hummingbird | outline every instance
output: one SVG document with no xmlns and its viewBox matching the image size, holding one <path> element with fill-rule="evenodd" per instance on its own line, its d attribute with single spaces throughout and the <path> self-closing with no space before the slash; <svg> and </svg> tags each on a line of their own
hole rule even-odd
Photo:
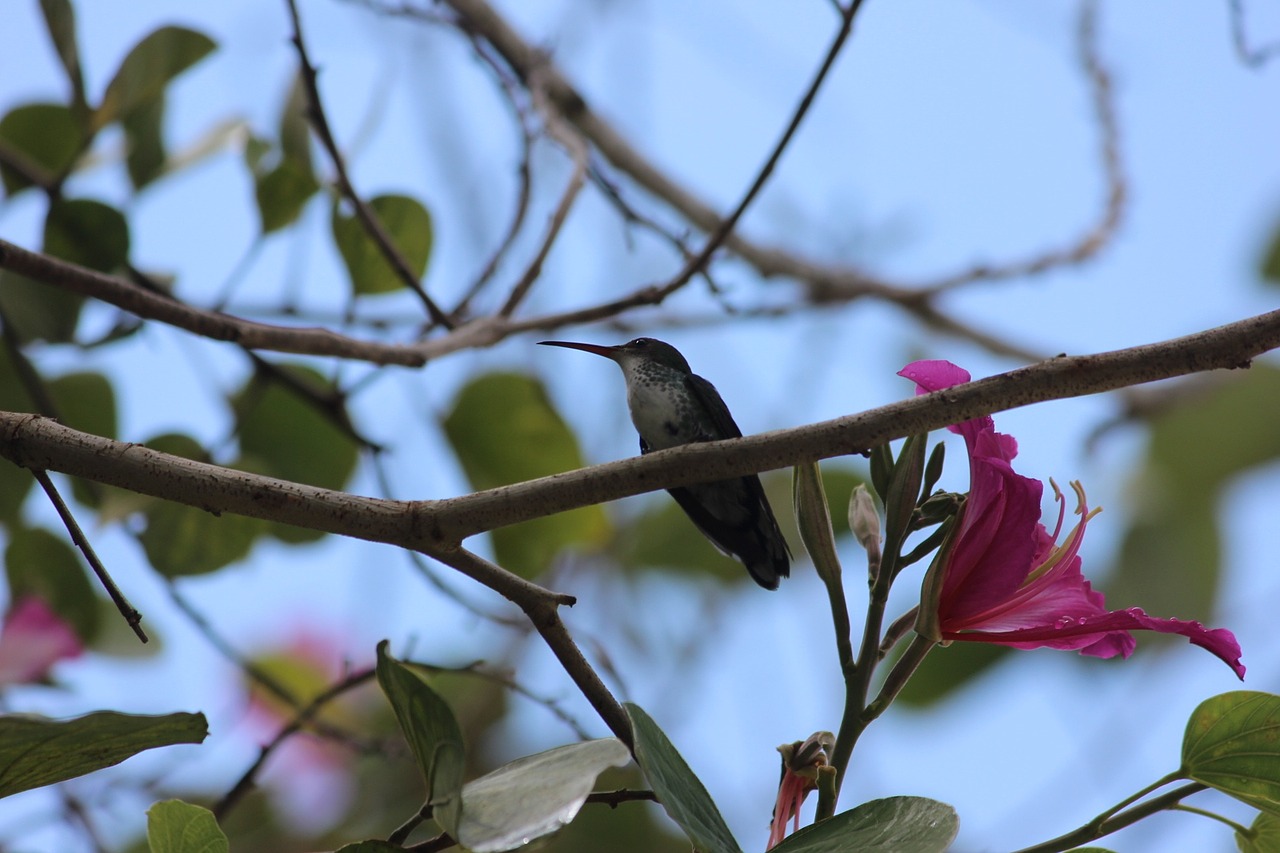
<svg viewBox="0 0 1280 853">
<path fill-rule="evenodd" d="M 613 360 L 623 370 L 631 419 L 640 439 L 641 454 L 696 442 L 719 440 L 743 436 L 724 401 L 711 382 L 694 373 L 678 349 L 660 340 L 642 336 L 622 345 L 612 346 L 560 341 L 543 341 L 539 344 L 580 350 Z M 777 590 L 780 578 L 789 576 L 790 553 L 757 474 L 743 477 L 673 488 L 669 492 L 695 525 L 719 550 L 741 561 L 758 584 L 769 590 Z"/>
</svg>

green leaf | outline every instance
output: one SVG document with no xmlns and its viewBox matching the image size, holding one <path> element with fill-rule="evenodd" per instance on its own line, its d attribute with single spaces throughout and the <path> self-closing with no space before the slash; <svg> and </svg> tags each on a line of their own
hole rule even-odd
<svg viewBox="0 0 1280 853">
<path fill-rule="evenodd" d="M 166 577 L 174 577 L 209 573 L 240 560 L 248 555 L 256 538 L 267 529 L 264 521 L 231 514 L 219 515 L 194 507 L 161 500 L 146 510 L 147 526 L 138 538 L 152 566 Z"/>
<path fill-rule="evenodd" d="M 625 703 L 625 708 L 631 721 L 635 742 L 636 758 L 658 799 L 668 814 L 686 833 L 696 848 L 704 853 L 740 853 L 740 848 L 705 788 L 664 733 L 642 708 L 632 703 Z"/>
<path fill-rule="evenodd" d="M 319 406 L 336 407 L 340 418 L 346 418 L 345 410 L 332 387 L 313 369 L 299 365 L 275 364 L 276 374 L 257 373 L 231 400 L 237 419 L 241 453 L 254 462 L 254 469 L 268 475 L 330 489 L 342 489 L 356 468 L 357 448 L 353 438 L 320 410 Z"/>
<path fill-rule="evenodd" d="M 111 272 L 123 266 L 128 259 L 130 240 L 127 222 L 121 211 L 100 202 L 88 199 L 58 199 L 51 203 L 45 222 L 43 240 L 44 251 L 59 258 L 102 272 Z"/>
<path fill-rule="evenodd" d="M 73 340 L 81 310 L 85 297 L 73 292 L 56 288 L 4 270 L 0 270 L 0 308 L 19 340 L 26 342 L 43 340 L 53 343 L 63 343 Z M 32 404 L 28 403 L 28 411 Z"/>
<path fill-rule="evenodd" d="M 314 171 L 311 148 L 311 127 L 308 118 L 309 103 L 303 74 L 300 69 L 293 80 L 281 112 L 279 127 L 279 138 L 284 161 L 290 162 L 307 175 L 313 175 Z"/>
<path fill-rule="evenodd" d="M 606 769 L 626 764 L 631 758 L 626 746 L 613 737 L 559 747 L 514 761 L 462 787 L 462 814 L 457 826 L 445 828 L 465 848 L 476 853 L 498 853 L 519 848 L 533 840 L 555 832 L 573 820 L 593 788 L 598 775 Z"/>
<path fill-rule="evenodd" d="M 1280 853 L 1280 816 L 1264 811 L 1257 815 L 1249 829 L 1250 836 L 1237 832 L 1236 837 L 1237 846 L 1241 853 Z"/>
<path fill-rule="evenodd" d="M 34 482 L 31 472 L 6 460 L 0 460 L 0 524 L 11 524 L 17 521 L 20 508 Z M 0 347 L 0 409 L 7 411 L 31 411 L 32 404 L 26 389 L 20 379 L 7 347 Z M 5 304 L 4 276 L 0 273 L 0 306 Z"/>
<path fill-rule="evenodd" d="M 1186 777 L 1210 786 L 1261 810 L 1280 815 L 1280 696 L 1252 691 L 1233 691 L 1210 698 L 1197 707 L 1188 722 L 1182 749 L 1183 773 Z"/>
<path fill-rule="evenodd" d="M 551 404 L 541 383 L 529 376 L 496 372 L 476 378 L 462 389 L 443 427 L 473 489 L 480 490 L 555 474 L 582 467 L 582 460 L 575 437 Z M 600 548 L 608 541 L 612 531 L 602 506 L 591 506 L 492 531 L 496 560 L 509 570 L 529 579 L 545 570 L 557 554 L 565 547 Z"/>
<path fill-rule="evenodd" d="M 146 503 L 144 513 L 148 524 L 138 538 L 152 566 L 167 578 L 208 573 L 241 559 L 249 553 L 256 538 L 267 530 L 266 523 L 260 520 L 231 514 L 220 516 L 199 508 L 162 500 Z M 200 461 L 209 461 L 203 449 L 193 440 L 183 435 L 165 435 L 147 443 L 154 449 Z"/>
<path fill-rule="evenodd" d="M 47 383 L 47 388 L 60 421 L 73 428 L 99 436 L 115 438 L 117 430 L 117 416 L 114 389 L 109 380 L 101 374 L 84 372 L 64 375 Z M 72 492 L 78 502 L 90 507 L 97 508 L 108 487 L 79 478 L 70 478 Z"/>
<path fill-rule="evenodd" d="M 749 579 L 738 562 L 716 550 L 691 522 L 674 500 L 664 494 L 649 501 L 646 509 L 638 515 L 617 525 L 615 537 L 607 552 L 625 568 L 634 571 L 658 568 L 698 577 L 710 576 L 725 582 L 735 583 Z"/>
<path fill-rule="evenodd" d="M 819 465 L 814 463 L 796 465 L 793 471 L 793 499 L 794 511 L 801 539 L 819 575 L 829 586 L 833 583 L 840 588 L 842 568 L 836 552 L 835 537 L 825 491 L 822 483 Z"/>
<path fill-rule="evenodd" d="M 165 96 L 161 94 L 141 104 L 122 118 L 121 125 L 125 135 L 126 147 L 126 165 L 131 182 L 135 189 L 140 189 L 162 174 L 166 164 L 166 153 L 163 138 L 163 125 L 166 103 Z"/>
<path fill-rule="evenodd" d="M 434 807 L 434 816 L 441 825 L 451 832 L 457 828 L 462 807 L 461 791 L 465 760 L 464 746 L 457 721 L 448 705 L 428 684 L 421 674 L 387 654 L 388 643 L 385 639 L 377 645 L 376 677 L 381 688 L 391 704 L 398 723 L 424 776 L 427 789 L 427 803 Z"/>
<path fill-rule="evenodd" d="M 1264 281 L 1274 286 L 1280 284 L 1280 227 L 1277 227 L 1274 232 L 1260 262 L 1260 273 Z"/>
<path fill-rule="evenodd" d="M 354 213 L 344 213 L 335 202 L 331 218 L 332 233 L 351 280 L 354 295 L 387 293 L 401 290 L 405 285 Z M 420 280 L 425 272 L 433 243 L 433 226 L 430 214 L 418 200 L 402 195 L 382 195 L 369 201 L 370 206 L 416 279 Z"/>
<path fill-rule="evenodd" d="M 1141 606 L 1150 613 L 1206 620 L 1212 618 L 1221 574 L 1220 502 L 1226 489 L 1238 476 L 1280 459 L 1280 431 L 1273 427 L 1280 419 L 1280 369 L 1258 361 L 1249 371 L 1236 373 L 1153 419 L 1146 459 L 1132 492 L 1139 499 L 1131 514 L 1134 520 L 1124 536 L 1117 564 L 1107 584 L 1107 601 L 1116 606 Z"/>
<path fill-rule="evenodd" d="M 255 196 L 259 212 L 262 232 L 267 234 L 292 224 L 299 216 L 306 203 L 319 190 L 319 183 L 309 169 L 290 159 L 283 159 L 276 168 L 255 179 Z"/>
<path fill-rule="evenodd" d="M 36 103 L 16 107 L 0 118 L 0 143 L 11 158 L 23 161 L 30 170 L 49 180 L 56 180 L 70 171 L 82 147 L 82 135 L 80 127 L 72 111 L 66 105 L 47 103 Z M 11 195 L 33 184 L 19 172 L 6 165 L 0 165 L 0 175 L 6 192 Z"/>
<path fill-rule="evenodd" d="M 846 853 L 853 850 L 862 853 L 945 853 L 958 832 L 959 822 L 955 811 L 950 805 L 925 798 L 901 796 L 870 801 L 820 823 L 803 828 L 772 849 L 778 853 Z"/>
<path fill-rule="evenodd" d="M 100 711 L 73 720 L 55 721 L 40 717 L 11 715 L 0 717 L 0 797 L 64 781 L 116 764 L 142 751 L 177 744 L 202 742 L 207 734 L 207 722 L 202 714 L 176 713 L 159 716 L 142 716 Z"/>
<path fill-rule="evenodd" d="M 80 554 L 63 538 L 45 529 L 20 527 L 8 528 L 9 541 L 5 551 L 5 570 L 12 600 L 29 594 L 37 596 L 48 604 L 54 612 L 70 624 L 82 641 L 89 642 L 99 629 L 102 612 Z"/>
<path fill-rule="evenodd" d="M 909 680 L 899 695 L 897 701 L 906 705 L 919 708 L 939 703 L 964 686 L 977 679 L 1006 658 L 1011 650 L 1005 647 L 983 643 L 955 643 L 948 647 L 937 649 L 925 659 Z"/>
<path fill-rule="evenodd" d="M 85 109 L 85 89 L 76 33 L 76 25 L 74 11 L 69 0 L 41 0 L 41 8 L 49 35 L 72 89 L 72 100 L 75 107 L 80 110 Z"/>
<path fill-rule="evenodd" d="M 150 853 L 229 853 L 229 844 L 227 837 L 219 827 L 213 813 L 205 808 L 178 800 L 170 800 L 155 803 L 147 812 L 148 820 L 147 837 Z"/>
<path fill-rule="evenodd" d="M 201 60 L 216 48 L 215 42 L 199 32 L 176 26 L 165 26 L 154 31 L 142 39 L 125 57 L 106 89 L 101 103 L 93 116 L 93 128 L 101 128 L 121 118 L 160 95 L 174 78 Z"/>
</svg>

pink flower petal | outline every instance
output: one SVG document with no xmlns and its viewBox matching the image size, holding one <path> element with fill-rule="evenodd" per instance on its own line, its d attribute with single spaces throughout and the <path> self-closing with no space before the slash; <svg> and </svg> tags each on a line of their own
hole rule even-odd
<svg viewBox="0 0 1280 853">
<path fill-rule="evenodd" d="M 25 596 L 13 604 L 0 632 L 0 685 L 41 681 L 57 661 L 78 656 L 83 652 L 83 645 L 72 628 L 51 610 L 42 599 L 32 596 Z"/>
</svg>

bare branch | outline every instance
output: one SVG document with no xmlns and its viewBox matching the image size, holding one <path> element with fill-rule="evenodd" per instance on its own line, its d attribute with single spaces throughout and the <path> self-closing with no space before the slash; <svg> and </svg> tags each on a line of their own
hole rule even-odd
<svg viewBox="0 0 1280 853">
<path fill-rule="evenodd" d="M 1256 47 L 1250 45 L 1246 27 L 1243 0 L 1229 0 L 1231 33 L 1233 44 L 1238 56 L 1244 63 L 1253 68 L 1260 68 L 1280 54 L 1280 42 L 1275 41 Z"/>
<path fill-rule="evenodd" d="M 573 601 L 492 566 L 450 556 L 464 538 L 494 528 L 650 491 L 786 467 L 802 462 L 857 453 L 884 442 L 996 412 L 1054 400 L 1090 395 L 1138 384 L 1214 370 L 1244 368 L 1258 355 L 1280 347 L 1280 314 L 1278 310 L 1180 338 L 1092 355 L 1059 357 L 960 386 L 827 421 L 730 440 L 693 444 L 450 499 L 401 501 L 363 497 L 224 468 L 76 431 L 43 417 L 22 413 L 0 413 L 0 455 L 22 466 L 57 471 L 216 512 L 229 512 L 414 549 L 447 563 L 520 605 L 533 601 L 567 604 Z"/>
<path fill-rule="evenodd" d="M 353 205 L 357 218 L 402 282 L 419 297 L 433 322 L 447 329 L 453 328 L 452 322 L 426 292 L 391 239 L 374 211 L 357 193 L 350 179 L 344 159 L 333 135 L 319 95 L 316 70 L 311 62 L 304 41 L 296 0 L 287 0 L 293 31 L 292 41 L 297 52 L 310 107 L 308 115 L 319 139 L 334 165 L 339 190 L 344 198 Z"/>
<path fill-rule="evenodd" d="M 102 273 L 40 253 L 29 251 L 0 238 L 0 266 L 42 283 L 98 299 L 146 319 L 156 320 L 214 340 L 234 342 L 248 349 L 261 349 L 301 354 L 359 359 L 373 363 L 420 366 L 426 361 L 413 345 L 395 345 L 353 339 L 324 328 L 297 328 L 260 323 L 218 312 L 196 308 L 169 296 L 150 290 L 123 278 Z"/>
</svg>

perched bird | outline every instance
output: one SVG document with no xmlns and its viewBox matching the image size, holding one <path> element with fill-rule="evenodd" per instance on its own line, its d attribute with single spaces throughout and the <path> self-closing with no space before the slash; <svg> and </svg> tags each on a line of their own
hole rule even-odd
<svg viewBox="0 0 1280 853">
<path fill-rule="evenodd" d="M 743 435 L 712 383 L 692 372 L 685 358 L 673 346 L 655 339 L 642 337 L 618 346 L 543 340 L 540 344 L 574 349 L 606 357 L 618 364 L 624 376 L 631 419 L 639 435 L 641 454 L 695 442 L 719 440 Z M 742 561 L 756 582 L 771 591 L 778 588 L 780 578 L 789 576 L 790 553 L 757 475 L 673 488 L 668 491 L 698 528 L 718 549 Z"/>
</svg>

